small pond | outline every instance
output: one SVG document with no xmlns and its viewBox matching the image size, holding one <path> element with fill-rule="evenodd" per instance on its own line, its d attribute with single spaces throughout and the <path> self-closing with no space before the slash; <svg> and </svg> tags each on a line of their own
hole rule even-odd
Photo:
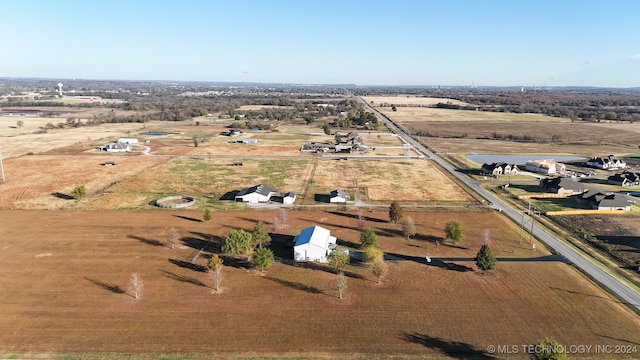
<svg viewBox="0 0 640 360">
<path fill-rule="evenodd" d="M 139 135 L 150 136 L 163 136 L 169 134 L 166 132 L 162 132 L 151 131 L 147 132 L 144 132 Z"/>
<path fill-rule="evenodd" d="M 476 163 L 481 164 L 487 163 L 488 164 L 499 162 L 504 162 L 510 164 L 523 165 L 529 160 L 534 160 L 553 159 L 558 162 L 565 162 L 584 161 L 588 158 L 581 157 L 552 155 L 512 155 L 490 154 L 471 154 L 466 156 L 466 158 Z"/>
</svg>

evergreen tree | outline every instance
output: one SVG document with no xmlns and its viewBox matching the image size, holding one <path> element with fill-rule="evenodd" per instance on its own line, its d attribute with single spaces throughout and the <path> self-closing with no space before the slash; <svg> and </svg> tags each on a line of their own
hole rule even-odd
<svg viewBox="0 0 640 360">
<path fill-rule="evenodd" d="M 389 217 L 391 222 L 395 223 L 399 222 L 402 218 L 403 216 L 402 209 L 398 201 L 393 201 L 390 206 L 389 209 Z"/>
<path fill-rule="evenodd" d="M 260 248 L 268 246 L 271 242 L 271 238 L 267 230 L 265 223 L 260 220 L 255 226 L 252 235 L 252 242 L 254 247 L 260 247 Z"/>
<path fill-rule="evenodd" d="M 245 254 L 251 252 L 251 242 L 252 234 L 240 229 L 231 230 L 224 243 L 222 246 L 222 252 L 229 254 Z"/>
<path fill-rule="evenodd" d="M 497 261 L 491 250 L 489 245 L 484 244 L 480 249 L 475 258 L 477 266 L 483 271 L 486 271 L 495 269 L 496 261 Z"/>
<path fill-rule="evenodd" d="M 259 247 L 253 253 L 251 261 L 253 266 L 263 271 L 271 266 L 273 262 L 274 256 L 273 251 L 267 248 Z"/>
<path fill-rule="evenodd" d="M 207 208 L 206 208 L 203 215 L 203 220 L 207 222 L 211 220 L 211 213 L 209 209 Z"/>
<path fill-rule="evenodd" d="M 360 240 L 363 247 L 377 247 L 378 239 L 376 234 L 373 229 L 369 228 L 368 228 L 361 232 Z"/>
</svg>

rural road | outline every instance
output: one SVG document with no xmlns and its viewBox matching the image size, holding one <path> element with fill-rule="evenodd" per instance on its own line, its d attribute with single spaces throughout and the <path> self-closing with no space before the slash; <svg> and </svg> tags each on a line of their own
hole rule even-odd
<svg viewBox="0 0 640 360">
<path fill-rule="evenodd" d="M 612 292 L 638 312 L 640 312 L 640 295 L 632 286 L 625 283 L 608 272 L 605 265 L 590 261 L 589 256 L 563 242 L 545 231 L 529 219 L 525 218 L 522 226 L 565 258 L 576 267 L 596 281 L 602 286 Z M 471 179 L 464 174 L 459 172 L 449 164 L 412 138 L 385 116 L 358 97 L 362 104 L 377 116 L 395 133 L 439 165 L 492 204 L 515 222 L 519 224 L 523 221 L 523 214 L 514 209 L 493 194 L 483 188 L 475 181 Z"/>
</svg>

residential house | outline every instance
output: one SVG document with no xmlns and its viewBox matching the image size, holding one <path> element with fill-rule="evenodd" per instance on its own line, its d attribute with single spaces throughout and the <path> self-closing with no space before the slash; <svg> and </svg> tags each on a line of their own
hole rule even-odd
<svg viewBox="0 0 640 360">
<path fill-rule="evenodd" d="M 616 175 L 609 176 L 607 182 L 610 184 L 621 186 L 635 187 L 640 186 L 640 172 L 623 171 L 625 172 L 614 174 Z"/>
<path fill-rule="evenodd" d="M 278 194 L 278 190 L 262 184 L 247 188 L 241 190 L 235 197 L 235 201 L 237 202 L 258 203 L 262 203 L 270 201 L 271 197 Z"/>
<path fill-rule="evenodd" d="M 626 168 L 627 164 L 623 161 L 617 158 L 613 154 L 605 157 L 594 157 L 588 160 L 586 163 L 587 166 L 593 167 L 601 169 L 611 169 Z"/>
<path fill-rule="evenodd" d="M 524 168 L 528 171 L 550 175 L 551 174 L 562 173 L 566 173 L 566 167 L 563 163 L 559 163 L 552 159 L 547 159 L 543 160 L 531 160 L 527 161 Z"/>
<path fill-rule="evenodd" d="M 504 174 L 507 175 L 517 175 L 519 172 L 519 168 L 514 163 L 513 165 L 502 162 L 497 163 L 487 164 L 486 163 L 482 165 L 481 172 L 486 175 L 493 175 L 495 176 Z"/>
<path fill-rule="evenodd" d="M 625 195 L 614 193 L 609 193 L 605 194 L 597 191 L 588 191 L 577 197 L 576 200 L 580 203 L 585 204 L 594 209 L 601 210 L 623 210 L 628 211 L 630 210 L 630 206 L 627 195 Z"/>
<path fill-rule="evenodd" d="M 332 203 L 346 203 L 349 199 L 350 201 L 350 194 L 341 190 L 336 189 L 330 192 L 329 202 Z"/>
<path fill-rule="evenodd" d="M 328 262 L 328 255 L 335 249 L 337 240 L 336 237 L 330 235 L 330 230 L 317 226 L 314 226 L 303 229 L 294 239 L 294 259 L 297 261 L 309 261 Z"/>
<path fill-rule="evenodd" d="M 571 178 L 565 177 L 556 177 L 548 179 L 547 178 L 540 180 L 540 187 L 546 190 L 546 191 L 556 193 L 562 195 L 571 195 L 580 194 L 584 192 L 585 188 L 583 184 Z"/>
</svg>

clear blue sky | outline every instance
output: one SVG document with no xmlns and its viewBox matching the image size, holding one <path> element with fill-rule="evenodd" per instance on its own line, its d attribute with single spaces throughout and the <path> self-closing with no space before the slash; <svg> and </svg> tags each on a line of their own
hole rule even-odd
<svg viewBox="0 0 640 360">
<path fill-rule="evenodd" d="M 176 80 L 299 83 L 352 83 L 362 85 L 468 85 L 474 82 L 479 86 L 587 86 L 640 87 L 640 0 L 500 0 L 438 0 L 395 0 L 391 1 L 359 0 L 316 1 L 306 0 L 224 0 L 127 1 L 115 0 L 0 0 L 0 31 L 3 35 L 0 59 L 0 77 L 26 77 L 143 80 Z"/>
</svg>

